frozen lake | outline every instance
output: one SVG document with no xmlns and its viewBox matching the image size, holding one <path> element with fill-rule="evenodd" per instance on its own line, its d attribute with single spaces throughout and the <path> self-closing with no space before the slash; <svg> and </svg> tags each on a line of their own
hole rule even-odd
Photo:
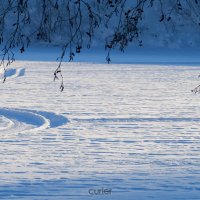
<svg viewBox="0 0 200 200">
<path fill-rule="evenodd" d="M 197 77 L 200 72 L 200 67 L 196 66 L 123 65 L 85 64 L 77 63 L 63 64 L 65 88 L 63 93 L 58 92 L 59 82 L 53 82 L 53 73 L 57 65 L 52 62 L 16 62 L 8 72 L 8 81 L 4 84 L 0 84 L 0 173 L 0 199 L 49 200 L 63 200 L 108 199 L 145 200 L 149 199 L 164 200 L 172 199 L 191 200 L 200 198 L 200 96 L 190 92 L 200 82 Z M 108 191 L 103 194 L 93 194 L 102 189 Z"/>
</svg>

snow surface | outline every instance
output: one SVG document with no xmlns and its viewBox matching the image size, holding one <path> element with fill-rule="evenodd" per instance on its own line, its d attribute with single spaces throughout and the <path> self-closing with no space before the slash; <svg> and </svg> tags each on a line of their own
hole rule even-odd
<svg viewBox="0 0 200 200">
<path fill-rule="evenodd" d="M 150 64 L 147 56 L 146 61 L 149 65 L 141 64 L 127 64 L 63 63 L 63 70 L 65 89 L 61 94 L 58 89 L 60 82 L 53 82 L 53 73 L 57 65 L 57 62 L 21 61 L 15 62 L 8 73 L 11 78 L 4 84 L 0 85 L 1 98 L 0 105 L 0 153 L 1 157 L 0 166 L 0 199 L 11 200 L 19 199 L 30 200 L 64 200 L 72 199 L 76 200 L 97 199 L 115 200 L 122 199 L 131 200 L 135 199 L 147 200 L 151 199 L 160 200 L 178 199 L 183 200 L 200 199 L 200 165 L 199 160 L 200 156 L 199 95 L 194 95 L 191 91 L 199 82 L 197 77 L 200 71 L 198 61 L 194 66 L 190 62 L 190 66 L 184 65 L 167 64 L 167 58 L 162 65 Z M 89 189 L 100 189 L 103 188 L 112 189 L 112 193 L 108 195 L 89 195 Z M 19 77 L 16 72 L 25 71 Z M 174 57 L 167 55 L 173 62 Z"/>
</svg>

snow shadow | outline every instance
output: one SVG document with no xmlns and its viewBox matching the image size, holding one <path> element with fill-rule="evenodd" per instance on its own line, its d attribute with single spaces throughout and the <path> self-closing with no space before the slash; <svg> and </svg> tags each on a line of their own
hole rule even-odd
<svg viewBox="0 0 200 200">
<path fill-rule="evenodd" d="M 183 118 L 167 117 L 163 117 L 159 118 L 91 118 L 85 119 L 87 118 L 77 119 L 79 118 L 72 119 L 78 122 L 89 122 L 87 123 L 97 122 L 101 123 L 102 122 L 200 122 L 200 118 Z"/>
</svg>

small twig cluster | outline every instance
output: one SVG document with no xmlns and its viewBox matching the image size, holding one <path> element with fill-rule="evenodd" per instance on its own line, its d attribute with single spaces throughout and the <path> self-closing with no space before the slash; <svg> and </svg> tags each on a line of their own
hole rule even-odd
<svg viewBox="0 0 200 200">
<path fill-rule="evenodd" d="M 197 86 L 193 89 L 190 91 L 195 94 L 196 94 L 200 93 L 200 85 Z M 200 78 L 200 75 L 197 77 Z"/>
<path fill-rule="evenodd" d="M 200 93 L 200 85 L 196 86 L 193 90 L 190 91 L 193 92 L 195 94 Z"/>
</svg>

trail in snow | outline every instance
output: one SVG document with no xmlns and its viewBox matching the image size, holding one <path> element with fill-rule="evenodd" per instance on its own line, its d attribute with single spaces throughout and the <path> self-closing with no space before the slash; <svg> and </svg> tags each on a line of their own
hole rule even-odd
<svg viewBox="0 0 200 200">
<path fill-rule="evenodd" d="M 69 121 L 64 117 L 65 116 L 55 114 L 55 113 L 50 112 L 38 111 L 30 110 L 16 109 L 0 108 L 0 124 L 2 128 L 0 130 L 8 132 L 12 131 L 16 132 L 31 131 L 35 131 L 42 130 L 48 128 L 54 128 L 63 125 Z"/>
<path fill-rule="evenodd" d="M 10 132 L 14 133 L 28 131 L 35 131 L 42 130 L 48 128 L 52 128 L 60 126 L 68 122 L 68 121 L 64 116 L 55 114 L 56 113 L 50 112 L 32 110 L 14 109 L 4 108 L 0 108 L 0 127 L 1 133 L 6 132 L 6 133 Z M 6 70 L 6 78 L 7 80 L 11 79 L 14 79 L 25 75 L 25 68 L 10 68 Z M 2 68 L 0 72 L 1 77 L 5 76 L 4 75 L 4 71 Z"/>
<path fill-rule="evenodd" d="M 6 68 L 5 77 L 6 75 L 6 80 L 14 79 L 18 77 L 21 77 L 25 75 L 25 68 L 8 68 L 7 70 Z M 2 69 L 0 69 L 0 78 L 3 79 L 4 77 L 4 70 Z"/>
</svg>

